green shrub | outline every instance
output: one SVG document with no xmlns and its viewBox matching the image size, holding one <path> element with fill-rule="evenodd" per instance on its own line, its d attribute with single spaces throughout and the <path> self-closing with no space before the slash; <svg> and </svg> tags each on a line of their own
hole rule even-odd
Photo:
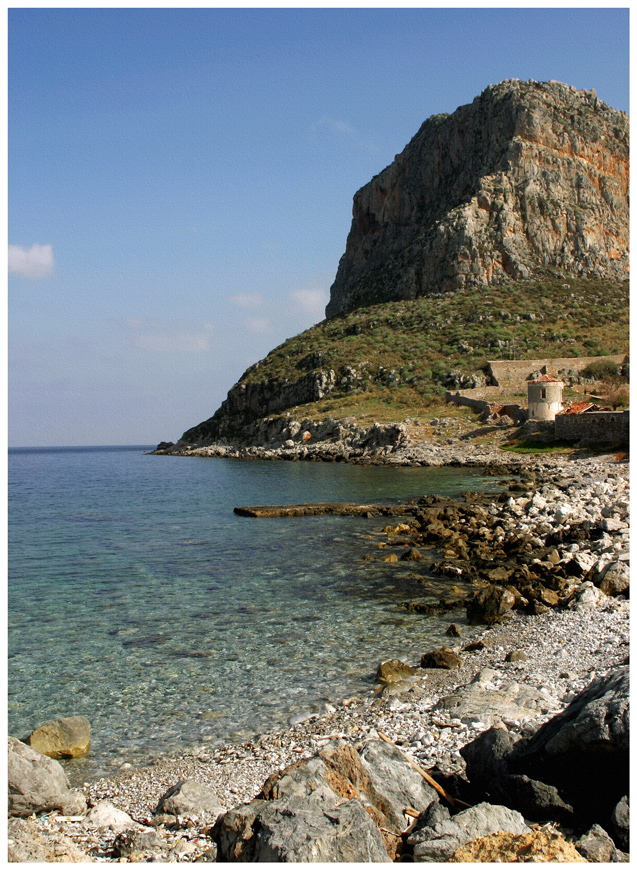
<svg viewBox="0 0 637 870">
<path fill-rule="evenodd" d="M 585 377 L 600 380 L 616 377 L 618 374 L 619 367 L 617 363 L 611 360 L 597 360 L 588 364 L 581 374 Z"/>
</svg>

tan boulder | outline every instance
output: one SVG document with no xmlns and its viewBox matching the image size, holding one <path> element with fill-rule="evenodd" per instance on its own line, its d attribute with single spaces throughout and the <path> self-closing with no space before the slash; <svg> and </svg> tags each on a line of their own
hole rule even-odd
<svg viewBox="0 0 637 870">
<path fill-rule="evenodd" d="M 71 716 L 49 722 L 34 731 L 29 738 L 29 745 L 46 756 L 56 759 L 82 756 L 90 750 L 90 722 L 83 716 Z"/>
<path fill-rule="evenodd" d="M 561 863 L 586 862 L 572 844 L 565 840 L 561 834 L 549 828 L 537 829 L 520 835 L 499 832 L 475 839 L 461 846 L 453 855 L 452 861 L 458 863 L 491 863 L 548 862 Z"/>
</svg>

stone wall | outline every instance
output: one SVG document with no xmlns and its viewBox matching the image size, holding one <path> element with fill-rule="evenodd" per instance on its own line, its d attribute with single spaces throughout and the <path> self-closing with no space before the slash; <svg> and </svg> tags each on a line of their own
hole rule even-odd
<svg viewBox="0 0 637 870">
<path fill-rule="evenodd" d="M 532 359 L 509 361 L 488 361 L 488 373 L 494 385 L 499 386 L 524 385 L 530 375 L 546 366 L 548 375 L 556 377 L 562 373 L 566 374 L 570 371 L 578 374 L 591 363 L 600 360 L 610 360 L 620 365 L 626 360 L 626 354 L 620 354 L 601 357 L 574 357 L 547 359 Z"/>
<path fill-rule="evenodd" d="M 611 444 L 618 443 L 628 443 L 629 437 L 629 411 L 604 411 L 579 414 L 558 414 L 555 419 L 555 436 L 557 440 L 580 441 L 587 443 L 606 443 Z"/>
</svg>

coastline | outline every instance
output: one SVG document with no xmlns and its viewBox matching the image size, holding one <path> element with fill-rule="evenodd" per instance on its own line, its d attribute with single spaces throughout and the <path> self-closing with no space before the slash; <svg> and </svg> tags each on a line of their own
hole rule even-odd
<svg viewBox="0 0 637 870">
<path fill-rule="evenodd" d="M 450 638 L 449 648 L 461 655 L 463 665 L 454 671 L 425 669 L 405 693 L 344 699 L 322 716 L 314 716 L 287 729 L 201 755 L 189 755 L 164 759 L 148 767 L 124 770 L 108 778 L 84 784 L 83 791 L 90 805 L 106 799 L 141 823 L 150 824 L 159 798 L 179 780 L 195 780 L 215 790 L 225 810 L 251 800 L 258 794 L 268 776 L 295 761 L 313 756 L 329 739 L 338 738 L 354 744 L 381 731 L 411 755 L 421 766 L 443 776 L 461 773 L 464 764 L 457 750 L 487 728 L 487 722 L 458 722 L 448 711 L 436 709 L 438 702 L 486 670 L 493 685 L 506 695 L 507 687 L 520 686 L 547 701 L 533 709 L 533 715 L 522 720 L 505 716 L 504 727 L 517 734 L 528 734 L 564 708 L 571 698 L 594 679 L 627 660 L 629 633 L 629 603 L 625 598 L 600 595 L 592 606 L 548 609 L 535 615 L 511 613 L 501 623 L 478 630 L 485 648 L 471 653 L 461 650 L 467 638 Z M 572 488 L 578 486 L 580 501 L 585 501 L 591 517 L 614 517 L 613 506 L 619 492 L 625 498 L 628 492 L 628 465 L 609 456 L 573 459 L 562 456 L 504 456 L 508 472 L 536 482 L 527 495 L 558 478 L 568 477 L 567 497 L 576 501 Z M 102 860 L 112 860 L 103 835 L 86 828 L 79 817 L 69 821 L 54 813 L 34 821 L 35 829 L 46 838 L 66 838 L 87 854 L 91 851 Z M 183 836 L 159 829 L 172 860 L 193 861 L 209 843 L 210 825 L 190 828 L 187 840 L 194 847 L 178 857 L 172 850 Z M 451 451 L 446 464 L 494 466 L 494 451 L 482 448 Z M 527 659 L 514 662 L 504 661 L 513 650 L 524 653 Z M 628 560 L 621 540 L 613 554 Z M 407 448 L 402 448 L 400 461 L 407 459 Z M 496 509 L 503 513 L 511 506 L 501 505 Z"/>
</svg>

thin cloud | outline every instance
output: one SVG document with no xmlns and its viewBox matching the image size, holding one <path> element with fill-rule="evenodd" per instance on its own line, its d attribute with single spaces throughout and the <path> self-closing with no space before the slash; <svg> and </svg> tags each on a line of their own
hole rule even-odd
<svg viewBox="0 0 637 870">
<path fill-rule="evenodd" d="M 44 278 L 54 273 L 55 263 L 51 244 L 42 245 L 34 243 L 29 249 L 18 245 L 8 245 L 8 272 L 35 280 Z"/>
<path fill-rule="evenodd" d="M 252 333 L 266 333 L 270 331 L 270 320 L 267 318 L 248 318 L 243 322 L 247 330 Z"/>
<path fill-rule="evenodd" d="M 318 288 L 309 288 L 292 291 L 288 294 L 297 310 L 310 315 L 323 317 L 325 308 L 329 300 L 329 294 L 325 290 Z"/>
<path fill-rule="evenodd" d="M 260 307 L 263 303 L 264 300 L 261 294 L 254 292 L 256 293 L 241 293 L 229 297 L 230 303 L 243 310 L 248 310 Z"/>
<path fill-rule="evenodd" d="M 323 129 L 327 129 L 333 132 L 350 136 L 355 135 L 356 131 L 350 125 L 343 121 L 326 115 L 323 115 L 318 121 L 313 124 L 313 130 Z"/>
<path fill-rule="evenodd" d="M 172 321 L 162 321 L 154 319 L 131 318 L 124 321 L 125 325 L 132 334 L 133 344 L 140 349 L 156 353 L 172 352 L 177 353 L 196 354 L 209 351 L 211 347 L 210 341 L 215 326 L 208 322 L 195 322 L 186 320 Z"/>
</svg>

